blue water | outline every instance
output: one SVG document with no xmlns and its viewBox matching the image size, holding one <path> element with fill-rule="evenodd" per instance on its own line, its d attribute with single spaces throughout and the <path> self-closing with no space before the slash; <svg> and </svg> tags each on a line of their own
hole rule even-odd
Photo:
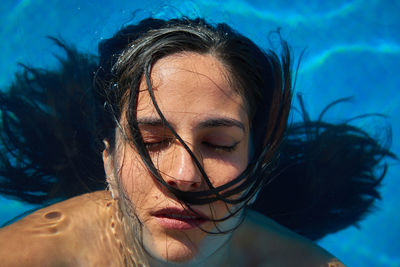
<svg viewBox="0 0 400 267">
<path fill-rule="evenodd" d="M 184 14 L 190 16 L 202 16 L 214 22 L 226 22 L 264 47 L 269 47 L 268 33 L 279 27 L 284 38 L 290 42 L 297 56 L 306 47 L 306 53 L 299 72 L 296 91 L 302 94 L 312 116 L 316 116 L 326 104 L 340 97 L 355 96 L 351 102 L 334 108 L 326 118 L 338 122 L 342 119 L 369 112 L 379 112 L 389 116 L 388 120 L 366 120 L 359 123 L 376 137 L 381 137 L 380 127 L 391 123 L 393 131 L 392 151 L 400 155 L 400 74 L 400 0 L 316 1 L 263 0 L 197 1 L 146 1 L 124 1 L 88 0 L 84 1 L 38 0 L 2 0 L 0 6 L 0 88 L 9 84 L 17 67 L 16 62 L 24 62 L 34 66 L 49 67 L 55 66 L 56 62 L 52 54 L 60 51 L 44 36 L 49 35 L 60 37 L 84 51 L 95 51 L 98 40 L 108 37 L 123 24 L 151 15 L 164 18 Z M 400 266 L 400 218 L 397 207 L 400 199 L 398 178 L 400 171 L 399 162 L 390 162 L 390 168 L 382 188 L 383 200 L 377 204 L 377 210 L 360 224 L 360 229 L 353 227 L 327 237 L 318 243 L 339 257 L 347 266 Z M 0 199 L 0 224 L 31 207 L 15 201 Z"/>
</svg>

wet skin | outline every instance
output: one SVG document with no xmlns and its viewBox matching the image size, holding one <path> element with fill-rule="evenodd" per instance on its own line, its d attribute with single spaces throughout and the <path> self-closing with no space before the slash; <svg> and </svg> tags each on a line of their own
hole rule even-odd
<svg viewBox="0 0 400 267">
<path fill-rule="evenodd" d="M 230 74 L 221 62 L 211 55 L 186 52 L 172 55 L 161 59 L 154 64 L 151 73 L 151 81 L 157 103 L 166 119 L 190 148 L 199 161 L 215 187 L 225 184 L 238 176 L 246 167 L 248 162 L 249 140 L 250 129 L 246 102 L 232 86 Z M 152 256 L 163 261 L 162 266 L 168 261 L 188 263 L 194 259 L 205 264 L 210 260 L 215 260 L 211 266 L 255 266 L 248 263 L 260 264 L 264 262 L 265 248 L 268 241 L 260 232 L 266 232 L 265 225 L 275 225 L 263 216 L 251 217 L 233 233 L 232 237 L 221 235 L 215 237 L 214 243 L 210 243 L 204 230 L 215 231 L 215 222 L 207 221 L 202 223 L 201 228 L 191 227 L 186 219 L 180 219 L 175 216 L 184 213 L 184 208 L 174 196 L 156 182 L 143 165 L 134 147 L 124 140 L 122 132 L 116 129 L 116 149 L 113 154 L 105 150 L 103 154 L 106 172 L 115 196 L 120 197 L 115 181 L 117 177 L 143 226 L 143 242 L 146 249 Z M 167 183 L 183 191 L 192 192 L 207 189 L 205 182 L 189 154 L 160 119 L 150 98 L 145 81 L 143 79 L 139 89 L 137 117 L 140 130 L 154 163 Z M 207 205 L 192 207 L 205 216 L 212 219 L 220 219 L 228 214 L 226 204 L 220 201 Z M 269 244 L 280 257 L 280 263 L 289 258 L 291 248 L 278 246 L 276 240 Z M 287 239 L 287 244 L 293 241 L 294 236 L 281 231 Z M 126 120 L 122 115 L 121 124 L 127 136 Z M 302 248 L 299 241 L 292 244 L 300 252 Z M 301 256 L 306 263 L 308 257 L 301 252 L 295 259 Z M 305 244 L 304 249 L 312 251 Z M 316 252 L 314 260 L 319 259 Z M 269 261 L 273 263 L 272 257 Z"/>
<path fill-rule="evenodd" d="M 327 266 L 328 262 L 342 266 L 327 252 L 259 214 L 252 212 L 248 213 L 242 225 L 230 234 L 214 236 L 212 242 L 204 230 L 211 231 L 215 230 L 215 223 L 203 218 L 220 219 L 227 215 L 229 206 L 220 201 L 209 205 L 193 206 L 202 216 L 186 213 L 183 205 L 167 190 L 159 185 L 144 166 L 136 150 L 124 136 L 129 137 L 126 125 L 126 119 L 123 114 L 120 122 L 122 129 L 116 129 L 116 143 L 114 151 L 107 149 L 103 152 L 104 166 L 114 199 L 110 198 L 110 192 L 97 192 L 81 196 L 59 203 L 35 213 L 12 225 L 0 230 L 0 258 L 8 266 L 57 266 L 124 266 L 137 257 L 134 246 L 126 240 L 134 232 L 128 230 L 134 226 L 119 208 L 124 199 L 131 205 L 141 224 L 143 235 L 143 244 L 149 255 L 145 256 L 153 265 L 165 266 L 165 261 L 188 263 L 195 259 L 202 266 Z M 192 53 L 179 53 L 161 59 L 152 66 L 151 79 L 156 99 L 164 116 L 194 153 L 215 187 L 225 184 L 238 176 L 247 167 L 249 144 L 249 121 L 245 100 L 232 88 L 228 73 L 222 63 L 212 56 Z M 141 133 L 154 163 L 167 183 L 183 191 L 193 192 L 207 189 L 207 185 L 189 154 L 182 145 L 162 123 L 148 95 L 146 82 L 141 82 L 138 102 L 137 117 Z M 126 198 L 122 198 L 121 188 L 123 188 Z M 153 258 L 161 260 L 158 264 Z M 201 224 L 202 230 L 195 224 Z"/>
<path fill-rule="evenodd" d="M 248 160 L 249 120 L 245 103 L 241 96 L 234 90 L 227 78 L 229 74 L 221 63 L 211 55 L 202 55 L 195 53 L 179 53 L 158 60 L 153 66 L 151 73 L 151 80 L 156 100 L 164 116 L 192 151 L 203 167 L 214 187 L 223 185 L 235 178 L 246 168 Z M 123 134 L 117 128 L 116 135 L 116 151 L 110 153 L 104 152 L 105 169 L 108 177 L 114 180 L 118 177 L 139 219 L 144 224 L 144 243 L 148 251 L 158 258 L 169 261 L 178 262 L 188 261 L 200 255 L 207 257 L 210 252 L 205 252 L 201 247 L 207 231 L 213 231 L 216 223 L 200 218 L 220 219 L 228 214 L 227 205 L 221 201 L 208 205 L 191 207 L 203 215 L 186 214 L 185 207 L 167 190 L 158 184 L 143 165 L 138 154 L 130 143 L 123 139 Z M 138 124 L 153 161 L 167 183 L 183 191 L 193 192 L 207 189 L 206 183 L 190 155 L 169 129 L 164 126 L 150 98 L 144 79 L 140 85 L 137 113 Z M 176 218 L 189 215 L 196 219 L 190 220 Z M 121 125 L 126 126 L 126 119 L 122 116 Z"/>
<path fill-rule="evenodd" d="M 134 266 L 125 263 L 127 251 L 121 243 L 124 232 L 121 228 L 116 201 L 111 198 L 109 191 L 99 191 L 70 199 L 40 210 L 7 227 L 0 229 L 0 258 L 1 266 L 7 267 L 24 266 L 40 267 L 53 266 L 92 266 L 105 267 Z M 259 214 L 250 211 L 244 222 L 232 237 L 232 241 L 227 259 L 233 260 L 216 266 L 275 266 L 283 267 L 302 266 L 306 267 L 317 266 L 339 267 L 344 266 L 331 255 L 311 242 L 299 236 Z"/>
<path fill-rule="evenodd" d="M 118 227 L 114 201 L 104 191 L 80 196 L 37 211 L 17 222 L 0 230 L 0 252 L 1 266 L 123 266 L 123 259 L 116 235 L 118 231 Z"/>
</svg>

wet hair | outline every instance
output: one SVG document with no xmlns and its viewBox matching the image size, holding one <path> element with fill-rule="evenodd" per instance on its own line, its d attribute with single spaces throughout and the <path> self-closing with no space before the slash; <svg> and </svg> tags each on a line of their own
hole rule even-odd
<svg viewBox="0 0 400 267">
<path fill-rule="evenodd" d="M 273 50 L 263 51 L 249 39 L 238 33 L 225 24 L 210 25 L 201 19 L 190 19 L 184 18 L 166 21 L 155 19 L 147 19 L 136 25 L 123 28 L 111 38 L 102 42 L 99 47 L 100 55 L 100 70 L 97 77 L 105 90 L 106 103 L 116 123 L 120 121 L 123 111 L 127 121 L 128 135 L 143 161 L 155 179 L 169 190 L 180 200 L 188 204 L 204 204 L 219 200 L 232 204 L 246 203 L 256 194 L 260 186 L 268 179 L 272 161 L 282 139 L 286 127 L 291 101 L 291 59 L 288 45 L 282 39 L 282 53 L 280 57 Z M 229 83 L 244 100 L 250 120 L 251 142 L 254 148 L 250 156 L 250 162 L 246 170 L 234 180 L 217 188 L 213 186 L 198 160 L 164 117 L 155 101 L 150 76 L 152 65 L 161 58 L 183 52 L 192 52 L 202 54 L 210 54 L 220 61 L 227 70 Z M 146 82 L 147 87 L 158 115 L 192 157 L 208 186 L 208 190 L 192 192 L 181 191 L 165 182 L 154 165 L 144 144 L 139 130 L 136 116 L 139 86 L 143 78 Z M 111 151 L 114 146 L 114 137 L 111 133 L 107 138 L 111 144 Z M 114 124 L 112 128 L 119 126 Z"/>
<path fill-rule="evenodd" d="M 379 188 L 388 168 L 387 163 L 383 163 L 385 158 L 398 159 L 389 149 L 391 142 L 391 131 L 390 126 L 379 128 L 380 133 L 386 132 L 383 139 L 377 140 L 370 136 L 366 131 L 350 124 L 352 121 L 372 117 L 386 117 L 381 114 L 367 114 L 347 119 L 340 123 L 335 124 L 324 121 L 324 115 L 334 106 L 350 100 L 349 97 L 336 100 L 326 106 L 317 119 L 312 120 L 307 111 L 301 95 L 298 95 L 301 110 L 300 111 L 303 120 L 289 125 L 280 149 L 278 166 L 271 175 L 274 179 L 262 188 L 256 202 L 250 207 L 269 217 L 292 230 L 312 240 L 318 240 L 330 233 L 334 233 L 351 225 L 359 227 L 359 222 L 376 209 L 375 202 L 381 198 Z"/>
<path fill-rule="evenodd" d="M 100 121 L 104 116 L 103 107 L 98 104 L 100 100 L 92 85 L 93 75 L 97 68 L 96 58 L 92 55 L 79 53 L 73 48 L 54 38 L 48 37 L 66 52 L 67 58 L 59 57 L 60 67 L 54 70 L 35 68 L 21 64 L 22 71 L 16 73 L 15 80 L 7 90 L 2 90 L 0 94 L 0 193 L 33 204 L 47 204 L 91 191 L 103 189 L 106 185 L 102 160 L 98 152 L 97 131 Z"/>
<path fill-rule="evenodd" d="M 117 111 L 116 94 L 120 90 L 112 90 L 114 74 L 111 70 L 117 59 L 127 45 L 151 29 L 163 26 L 166 22 L 159 20 L 145 20 L 137 25 L 126 27 L 119 32 L 119 37 L 109 39 L 100 44 L 100 59 L 90 54 L 79 52 L 72 46 L 54 38 L 50 38 L 66 52 L 66 57 L 58 56 L 61 65 L 56 69 L 43 69 L 22 65 L 22 70 L 17 73 L 12 84 L 0 92 L 0 195 L 41 206 L 81 194 L 106 188 L 105 174 L 101 157 L 102 139 L 114 140 L 116 123 L 113 116 Z M 375 201 L 380 198 L 379 186 L 386 173 L 385 158 L 396 158 L 389 150 L 390 142 L 380 142 L 358 127 L 351 125 L 351 120 L 335 123 L 327 122 L 323 116 L 325 109 L 316 121 L 309 117 L 303 103 L 301 112 L 304 120 L 288 125 L 282 145 L 278 151 L 279 158 L 272 173 L 268 173 L 268 180 L 261 189 L 255 202 L 251 207 L 296 232 L 312 239 L 318 239 L 328 234 L 356 224 L 373 210 Z M 93 87 L 93 77 L 96 72 L 98 84 Z M 108 91 L 99 94 L 98 89 L 100 85 Z M 6 223 L 17 220 L 19 216 Z M 109 103 L 104 107 L 105 99 Z M 115 110 L 110 112 L 110 106 Z"/>
</svg>

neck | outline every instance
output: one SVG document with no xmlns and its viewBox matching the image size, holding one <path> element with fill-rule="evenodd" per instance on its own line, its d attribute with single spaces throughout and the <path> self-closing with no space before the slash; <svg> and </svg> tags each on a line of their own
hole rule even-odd
<svg viewBox="0 0 400 267">
<path fill-rule="evenodd" d="M 115 211 L 115 221 L 116 219 L 115 229 L 113 229 L 114 237 L 118 245 L 121 254 L 124 259 L 125 266 L 153 266 L 148 264 L 147 260 L 147 256 L 140 242 L 140 223 L 134 215 L 126 204 L 124 200 L 117 199 L 118 204 L 117 205 L 118 208 Z"/>
</svg>

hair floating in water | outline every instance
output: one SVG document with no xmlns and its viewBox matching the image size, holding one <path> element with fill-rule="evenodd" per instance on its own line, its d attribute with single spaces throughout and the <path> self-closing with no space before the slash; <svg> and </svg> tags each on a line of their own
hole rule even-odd
<svg viewBox="0 0 400 267">
<path fill-rule="evenodd" d="M 351 225 L 355 225 L 373 210 L 375 200 L 380 199 L 379 186 L 386 173 L 387 164 L 382 161 L 387 157 L 396 159 L 395 155 L 388 150 L 390 139 L 384 147 L 361 129 L 346 123 L 333 124 L 322 120 L 324 114 L 330 107 L 349 99 L 340 99 L 327 106 L 315 122 L 310 119 L 300 95 L 299 100 L 304 121 L 295 123 L 289 126 L 286 133 L 286 137 L 282 145 L 277 167 L 272 175 L 274 179 L 262 189 L 252 208 L 268 216 L 283 225 L 302 235 L 314 240 L 320 239 L 326 234 L 338 231 Z"/>
<path fill-rule="evenodd" d="M 66 52 L 66 58 L 59 57 L 60 65 L 59 70 L 43 70 L 22 65 L 23 71 L 16 74 L 14 83 L 7 90 L 0 93 L 0 194 L 9 197 L 34 204 L 47 204 L 87 192 L 106 188 L 105 176 L 100 152 L 103 148 L 100 136 L 112 135 L 115 126 L 111 115 L 110 107 L 104 104 L 109 96 L 97 94 L 92 81 L 94 74 L 99 75 L 107 81 L 111 72 L 111 62 L 100 62 L 102 66 L 99 70 L 94 56 L 78 52 L 73 48 L 56 39 L 50 38 Z M 275 168 L 262 168 L 260 175 L 269 175 L 270 178 L 259 193 L 258 198 L 251 207 L 256 210 L 297 232 L 314 240 L 358 222 L 370 212 L 376 199 L 381 198 L 378 189 L 388 166 L 382 162 L 385 157 L 396 158 L 387 148 L 381 145 L 364 131 L 346 122 L 341 124 L 334 124 L 321 120 L 330 105 L 324 110 L 318 120 L 311 121 L 300 97 L 304 121 L 292 124 L 287 129 Z M 119 52 L 127 41 L 115 39 L 113 43 L 103 43 L 100 47 L 111 55 L 108 59 Z M 221 191 L 216 191 L 210 186 L 211 194 L 216 194 Z M 138 38 L 127 34 L 121 38 Z M 377 174 L 377 170 L 383 165 L 382 173 Z"/>
</svg>

